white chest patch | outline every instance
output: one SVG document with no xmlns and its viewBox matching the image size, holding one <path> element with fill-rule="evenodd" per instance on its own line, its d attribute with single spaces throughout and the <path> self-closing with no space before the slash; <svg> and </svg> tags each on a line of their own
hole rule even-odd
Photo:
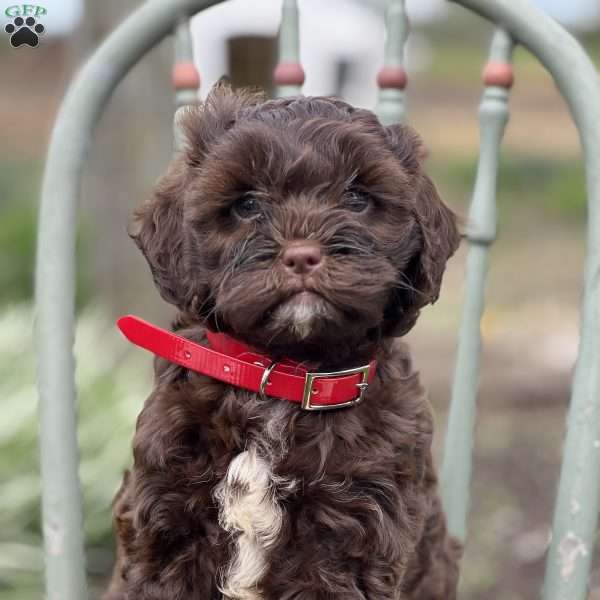
<svg viewBox="0 0 600 600">
<path fill-rule="evenodd" d="M 215 490 L 215 497 L 220 507 L 220 523 L 223 528 L 236 537 L 236 550 L 231 562 L 221 574 L 220 588 L 226 598 L 246 600 L 261 600 L 262 596 L 257 584 L 267 569 L 266 553 L 269 548 L 276 540 L 281 529 L 283 514 L 277 499 L 277 490 L 280 485 L 289 489 L 294 485 L 279 480 L 272 472 L 271 466 L 267 460 L 259 455 L 254 447 L 237 455 L 229 467 L 226 475 Z"/>
</svg>

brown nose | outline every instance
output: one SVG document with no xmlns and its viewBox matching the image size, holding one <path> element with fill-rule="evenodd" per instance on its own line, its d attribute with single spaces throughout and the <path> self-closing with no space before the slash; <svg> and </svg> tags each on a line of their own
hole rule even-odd
<svg viewBox="0 0 600 600">
<path fill-rule="evenodd" d="M 307 241 L 294 242 L 286 248 L 282 256 L 282 261 L 285 267 L 290 271 L 297 275 L 307 274 L 313 271 L 318 267 L 322 260 L 322 256 L 320 247 L 318 243 Z"/>
</svg>

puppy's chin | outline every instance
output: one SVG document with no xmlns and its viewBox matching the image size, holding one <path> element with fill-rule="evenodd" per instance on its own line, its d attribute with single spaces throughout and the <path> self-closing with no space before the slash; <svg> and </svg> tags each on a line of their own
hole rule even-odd
<svg viewBox="0 0 600 600">
<path fill-rule="evenodd" d="M 315 334 L 320 333 L 327 327 L 327 321 L 333 321 L 337 315 L 333 314 L 338 312 L 324 299 L 311 291 L 303 291 L 286 300 L 276 307 L 271 316 L 271 328 L 277 330 L 286 332 L 290 338 L 299 342 L 310 341 Z"/>
<path fill-rule="evenodd" d="M 340 364 L 347 365 L 349 360 L 360 359 L 358 349 L 372 350 L 373 338 L 378 327 L 380 315 L 374 311 L 361 311 L 355 306 L 344 308 L 324 295 L 306 289 L 295 292 L 273 294 L 272 298 L 265 295 L 260 302 L 249 303 L 238 294 L 233 298 L 238 300 L 237 304 L 232 302 L 228 311 L 220 311 L 220 319 L 214 328 L 229 334 L 269 355 L 274 361 L 287 358 L 301 362 L 306 361 L 330 366 Z"/>
</svg>

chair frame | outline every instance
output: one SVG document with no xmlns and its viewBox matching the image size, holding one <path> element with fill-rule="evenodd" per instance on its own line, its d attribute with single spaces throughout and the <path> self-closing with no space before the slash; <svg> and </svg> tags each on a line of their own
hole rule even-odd
<svg viewBox="0 0 600 600">
<path fill-rule="evenodd" d="M 36 279 L 36 338 L 38 369 L 43 529 L 45 544 L 47 598 L 66 600 L 82 600 L 87 597 L 83 539 L 83 518 L 78 469 L 74 343 L 75 319 L 75 221 L 81 178 L 94 128 L 112 92 L 138 60 L 189 16 L 218 4 L 219 0 L 148 0 L 126 19 L 98 48 L 73 81 L 61 106 L 51 138 L 41 192 Z M 566 102 L 578 129 L 585 158 L 588 205 L 587 242 L 579 353 L 575 372 L 565 446 L 543 592 L 543 600 L 581 600 L 585 598 L 600 504 L 600 76 L 591 61 L 571 34 L 526 0 L 453 0 L 500 27 L 491 56 L 508 61 L 513 41 L 527 48 L 551 74 Z M 461 331 L 442 478 L 442 491 L 452 533 L 465 538 L 480 339 L 479 324 L 482 312 L 488 249 L 495 236 L 495 196 L 498 149 L 507 115 L 507 88 L 489 85 L 482 103 L 482 151 L 471 213 L 473 227 L 468 236 L 470 244 L 465 308 Z M 401 47 L 396 38 L 403 26 L 403 0 L 389 0 L 387 58 L 401 66 Z M 281 47 L 291 58 L 298 57 L 297 7 L 294 0 L 285 0 Z M 403 91 L 393 88 L 382 90 L 378 107 L 381 118 L 387 122 L 403 118 Z M 286 93 L 298 92 L 300 86 L 288 83 Z"/>
</svg>

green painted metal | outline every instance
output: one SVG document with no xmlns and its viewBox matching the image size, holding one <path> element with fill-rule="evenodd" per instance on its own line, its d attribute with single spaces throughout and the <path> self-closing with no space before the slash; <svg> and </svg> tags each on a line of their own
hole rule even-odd
<svg viewBox="0 0 600 600">
<path fill-rule="evenodd" d="M 70 88 L 60 110 L 50 144 L 41 195 L 36 280 L 38 375 L 40 398 L 40 436 L 43 489 L 43 511 L 48 599 L 83 600 L 86 596 L 82 533 L 82 513 L 78 478 L 73 347 L 74 334 L 75 206 L 79 193 L 81 174 L 94 126 L 113 89 L 145 52 L 172 31 L 179 18 L 217 4 L 220 0 L 149 0 L 119 26 L 92 56 Z M 582 333 L 554 522 L 554 535 L 549 555 L 544 594 L 544 600 L 584 600 L 600 499 L 600 219 L 600 77 L 578 43 L 556 23 L 525 0 L 453 0 L 504 28 L 514 39 L 531 50 L 548 69 L 566 99 L 580 133 L 585 154 L 589 205 L 588 240 L 582 320 Z M 471 281 L 483 281 L 486 268 L 486 236 L 494 236 L 492 228 L 475 227 L 468 233 L 473 245 L 468 259 Z M 282 36 L 282 58 L 297 61 L 299 45 L 297 5 L 290 0 L 284 0 L 284 26 L 290 28 L 290 36 Z M 464 537 L 464 518 L 451 507 L 459 502 L 451 491 L 452 478 L 444 477 L 444 494 L 450 513 L 458 515 L 451 523 L 452 530 Z M 470 303 L 470 332 L 475 329 L 483 303 L 483 287 L 474 285 Z M 479 225 L 495 221 L 473 208 L 474 222 Z M 479 336 L 472 336 L 464 351 L 476 356 Z M 451 430 L 472 429 L 469 423 L 449 426 Z M 462 490 L 468 489 L 468 472 L 462 476 Z M 480 185 L 489 190 L 491 174 Z M 502 98 L 489 96 L 489 102 L 502 103 Z M 279 90 L 284 93 L 299 93 L 296 85 L 294 90 Z M 402 23 L 391 27 L 400 31 Z"/>
<path fill-rule="evenodd" d="M 480 323 L 484 309 L 484 300 L 489 250 L 496 237 L 497 219 L 496 201 L 497 177 L 500 145 L 508 118 L 508 90 L 502 87 L 490 86 L 485 89 L 479 111 L 481 128 L 479 161 L 474 191 L 468 219 L 467 238 L 470 245 L 467 261 L 467 279 L 450 409 L 444 451 L 444 458 L 441 479 L 441 493 L 451 533 L 463 542 L 466 537 L 466 529 L 469 501 L 474 427 L 481 344 Z M 488 63 L 510 64 L 512 59 L 513 42 L 505 31 L 497 30 L 493 38 Z"/>
<path fill-rule="evenodd" d="M 384 66 L 399 67 L 404 68 L 404 47 L 409 34 L 409 23 L 405 6 L 405 0 L 388 0 L 385 19 L 386 27 L 386 32 L 384 52 Z M 379 90 L 375 112 L 382 124 L 387 125 L 404 121 L 406 117 L 405 90 L 388 88 Z"/>
<path fill-rule="evenodd" d="M 282 14 L 279 35 L 279 63 L 293 63 L 300 64 L 300 44 L 299 21 L 299 13 L 297 0 L 283 0 L 282 5 Z M 287 97 L 301 94 L 301 85 L 278 85 L 276 91 L 276 95 L 280 97 Z"/>
<path fill-rule="evenodd" d="M 180 14 L 191 14 L 215 4 L 219 0 L 151 0 L 140 7 L 115 30 L 92 56 L 71 86 L 63 102 L 52 133 L 42 187 L 39 221 L 36 280 L 36 339 L 38 359 L 38 371 L 43 528 L 45 543 L 47 597 L 52 600 L 83 600 L 87 597 L 84 566 L 83 523 L 78 471 L 73 345 L 74 338 L 75 213 L 82 171 L 94 126 L 112 91 L 133 65 L 154 45 L 171 32 Z"/>
<path fill-rule="evenodd" d="M 175 63 L 194 63 L 192 38 L 190 27 L 190 21 L 188 17 L 184 17 L 179 20 L 176 28 L 174 45 L 175 53 Z M 198 88 L 184 88 L 175 90 L 175 98 L 176 106 L 180 107 L 196 103 L 198 102 Z"/>
<path fill-rule="evenodd" d="M 177 109 L 174 116 L 173 125 L 173 136 L 174 150 L 176 151 L 182 148 L 184 143 L 184 134 L 179 124 L 185 107 L 199 102 L 199 90 L 196 88 L 175 89 L 175 104 Z M 194 63 L 193 48 L 193 43 L 190 25 L 190 19 L 187 17 L 181 17 L 176 27 L 174 45 L 174 59 L 175 65 L 183 63 Z"/>
<path fill-rule="evenodd" d="M 597 531 L 600 494 L 600 359 L 600 78 L 594 65 L 576 40 L 553 20 L 530 3 L 523 0 L 455 0 L 460 4 L 478 13 L 508 30 L 514 39 L 531 51 L 549 71 L 566 101 L 579 132 L 585 156 L 588 201 L 587 252 L 585 264 L 580 343 L 568 419 L 568 425 L 553 524 L 552 542 L 548 556 L 543 593 L 544 600 L 585 600 L 594 540 Z"/>
</svg>

